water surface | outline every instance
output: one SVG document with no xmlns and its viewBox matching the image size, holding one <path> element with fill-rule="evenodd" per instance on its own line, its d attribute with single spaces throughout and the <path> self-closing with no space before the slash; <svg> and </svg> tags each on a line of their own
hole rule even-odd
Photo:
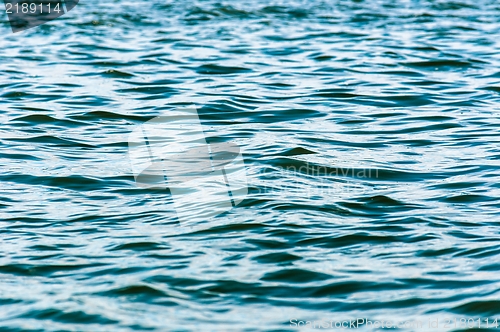
<svg viewBox="0 0 500 332">
<path fill-rule="evenodd" d="M 402 320 L 461 318 L 500 318 L 500 132 L 500 97 L 500 3 L 492 0 L 462 1 L 237 1 L 114 1 L 83 1 L 65 16 L 39 27 L 12 35 L 4 14 L 1 19 L 0 64 L 0 306 L 0 329 L 7 331 L 124 331 L 147 330 L 178 331 L 295 331 L 289 320 L 342 320 L 358 318 Z M 178 230 L 167 192 L 136 187 L 127 155 L 128 134 L 138 125 L 172 109 L 196 104 L 206 134 L 212 141 L 237 143 L 244 152 L 250 186 L 246 201 L 200 230 Z"/>
</svg>

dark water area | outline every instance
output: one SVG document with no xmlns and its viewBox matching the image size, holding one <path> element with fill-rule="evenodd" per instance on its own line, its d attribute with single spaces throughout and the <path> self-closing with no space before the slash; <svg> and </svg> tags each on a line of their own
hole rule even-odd
<svg viewBox="0 0 500 332">
<path fill-rule="evenodd" d="M 53 22 L 13 35 L 4 12 L 1 16 L 0 65 L 0 331 L 296 331 L 300 321 L 342 321 L 353 319 L 422 323 L 401 328 L 406 331 L 480 330 L 500 316 L 500 2 L 491 0 L 327 1 L 81 1 L 75 9 Z M 207 137 L 217 142 L 234 142 L 243 150 L 249 187 L 245 200 L 233 209 L 212 219 L 201 229 L 180 228 L 166 191 L 137 188 L 128 157 L 128 135 L 135 127 L 163 113 L 195 104 Z M 469 330 L 459 323 L 446 324 L 446 320 L 474 319 Z M 358 330 L 388 330 L 362 324 Z M 426 326 L 438 318 L 438 327 Z"/>
</svg>

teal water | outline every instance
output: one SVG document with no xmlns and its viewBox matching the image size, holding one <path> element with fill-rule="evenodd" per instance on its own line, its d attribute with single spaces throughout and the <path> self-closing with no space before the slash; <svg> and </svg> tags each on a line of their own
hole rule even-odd
<svg viewBox="0 0 500 332">
<path fill-rule="evenodd" d="M 0 331 L 298 331 L 291 322 L 358 319 L 405 321 L 439 320 L 438 329 L 407 327 L 405 331 L 474 330 L 445 324 L 445 319 L 477 319 L 500 320 L 500 22 L 500 3 L 492 0 L 324 1 L 124 1 L 83 1 L 62 18 L 22 33 L 12 34 L 5 14 L 1 15 L 0 68 Z M 167 192 L 136 187 L 128 158 L 128 134 L 137 126 L 169 110 L 196 104 L 206 134 L 214 141 L 238 143 L 244 153 L 250 189 L 243 203 L 197 230 L 179 229 Z M 388 330 L 362 325 L 359 330 Z"/>
</svg>

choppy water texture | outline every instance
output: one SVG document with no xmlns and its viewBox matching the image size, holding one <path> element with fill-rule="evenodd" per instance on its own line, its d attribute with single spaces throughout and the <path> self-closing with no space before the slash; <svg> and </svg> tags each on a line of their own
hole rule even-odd
<svg viewBox="0 0 500 332">
<path fill-rule="evenodd" d="M 500 4 L 497 0 L 431 1 L 235 1 L 132 1 L 84 1 L 57 21 L 14 35 L 2 13 L 0 52 L 0 219 L 0 329 L 4 331 L 131 331 L 135 330 L 190 331 L 296 330 L 289 320 L 342 320 L 359 317 L 388 320 L 500 317 L 500 151 L 499 147 L 500 65 Z M 137 188 L 127 158 L 127 137 L 134 127 L 163 113 L 185 105 L 197 105 L 206 133 L 215 142 L 234 142 L 243 148 L 250 185 L 248 197 L 236 208 L 208 223 L 205 230 L 179 229 L 166 192 Z"/>
</svg>

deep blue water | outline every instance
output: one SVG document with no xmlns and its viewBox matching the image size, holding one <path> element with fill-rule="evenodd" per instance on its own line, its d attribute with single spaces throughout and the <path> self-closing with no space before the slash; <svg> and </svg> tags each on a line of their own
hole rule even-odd
<svg viewBox="0 0 500 332">
<path fill-rule="evenodd" d="M 292 321 L 341 321 L 358 318 L 412 322 L 439 319 L 438 329 L 407 327 L 405 331 L 443 331 L 468 329 L 444 325 L 447 319 L 478 319 L 500 319 L 500 2 L 492 0 L 245 1 L 82 1 L 69 14 L 47 24 L 13 35 L 4 12 L 0 20 L 0 331 L 296 331 Z M 146 121 L 186 105 L 196 105 L 206 135 L 213 141 L 237 143 L 243 150 L 250 190 L 242 204 L 194 229 L 179 227 L 167 192 L 136 187 L 127 153 L 129 132 Z M 358 330 L 388 330 L 361 325 Z"/>
</svg>

